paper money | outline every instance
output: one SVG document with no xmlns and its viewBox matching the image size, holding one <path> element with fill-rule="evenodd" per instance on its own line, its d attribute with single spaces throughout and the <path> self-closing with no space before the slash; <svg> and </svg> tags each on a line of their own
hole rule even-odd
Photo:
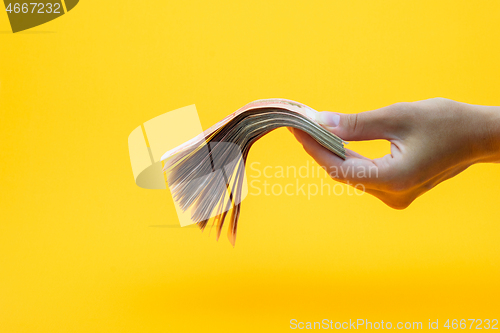
<svg viewBox="0 0 500 333">
<path fill-rule="evenodd" d="M 216 227 L 218 240 L 225 221 L 229 214 L 228 237 L 234 247 L 241 204 L 241 198 L 244 179 L 244 169 L 249 150 L 258 139 L 271 131 L 280 127 L 293 127 L 306 132 L 323 146 L 341 158 L 345 159 L 344 141 L 318 125 L 315 120 L 316 111 L 301 103 L 284 99 L 267 99 L 252 102 L 239 109 L 194 138 L 165 153 L 162 157 L 166 179 L 174 199 L 183 211 L 189 211 L 192 220 L 203 230 L 211 219 Z"/>
</svg>

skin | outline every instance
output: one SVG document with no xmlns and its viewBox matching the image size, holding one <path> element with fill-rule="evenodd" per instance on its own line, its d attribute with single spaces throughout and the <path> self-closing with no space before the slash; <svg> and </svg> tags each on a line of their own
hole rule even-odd
<svg viewBox="0 0 500 333">
<path fill-rule="evenodd" d="M 316 120 L 326 129 L 347 141 L 383 139 L 391 141 L 391 153 L 376 159 L 369 159 L 347 149 L 347 157 L 345 161 L 335 155 L 319 144 L 306 133 L 296 129 L 290 129 L 309 155 L 313 157 L 335 180 L 351 185 L 362 184 L 368 193 L 373 195 L 392 208 L 403 209 L 407 207 L 418 197 L 444 181 L 455 176 L 475 163 L 500 163 L 500 107 L 471 105 L 441 98 L 427 100 L 407 103 L 399 103 L 376 110 L 353 114 L 345 114 L 326 112 L 319 112 Z M 358 171 L 370 169 L 375 172 L 365 172 L 360 175 Z M 339 170 L 355 170 L 356 172 L 339 172 Z M 334 115 L 338 115 L 337 121 L 333 121 Z"/>
</svg>

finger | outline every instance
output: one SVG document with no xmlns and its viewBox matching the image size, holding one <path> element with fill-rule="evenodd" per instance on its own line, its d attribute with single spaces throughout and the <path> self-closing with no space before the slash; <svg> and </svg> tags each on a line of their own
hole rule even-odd
<svg viewBox="0 0 500 333">
<path fill-rule="evenodd" d="M 333 178 L 344 183 L 350 183 L 354 182 L 362 184 L 367 187 L 374 188 L 378 187 L 377 185 L 380 171 L 378 165 L 371 160 L 350 150 L 346 150 L 346 160 L 342 159 L 325 148 L 317 142 L 310 136 L 306 133 L 294 128 L 294 134 L 299 142 L 301 143 L 308 154 L 313 157 L 318 164 Z"/>
<path fill-rule="evenodd" d="M 393 131 L 395 122 L 398 118 L 394 116 L 395 108 L 391 106 L 376 110 L 363 112 L 354 114 L 346 114 L 330 112 L 320 112 L 316 114 L 316 121 L 321 125 L 344 140 L 351 141 L 365 140 L 384 139 L 390 140 L 395 138 Z"/>
</svg>

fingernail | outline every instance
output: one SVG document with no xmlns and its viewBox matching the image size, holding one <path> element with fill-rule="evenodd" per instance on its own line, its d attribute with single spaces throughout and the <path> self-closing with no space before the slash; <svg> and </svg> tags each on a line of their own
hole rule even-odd
<svg viewBox="0 0 500 333">
<path fill-rule="evenodd" d="M 340 117 L 338 114 L 330 112 L 319 112 L 316 117 L 317 122 L 322 125 L 329 127 L 337 127 L 340 121 Z"/>
</svg>

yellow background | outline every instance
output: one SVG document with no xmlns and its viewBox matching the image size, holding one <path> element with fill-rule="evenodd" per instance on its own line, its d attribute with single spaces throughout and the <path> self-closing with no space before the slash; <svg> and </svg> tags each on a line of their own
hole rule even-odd
<svg viewBox="0 0 500 333">
<path fill-rule="evenodd" d="M 195 103 L 205 128 L 252 100 L 273 97 L 293 98 L 318 110 L 360 112 L 402 101 L 411 101 L 440 96 L 475 104 L 500 105 L 500 1 L 175 1 L 83 1 L 67 15 L 23 33 L 11 34 L 6 12 L 0 15 L 0 332 L 288 332 L 290 318 L 302 321 L 366 318 L 375 321 L 422 321 L 426 327 L 429 319 L 499 318 L 500 275 L 499 210 L 500 168 L 496 165 L 478 165 L 431 191 L 403 211 L 392 210 L 370 195 L 356 196 L 250 196 L 244 201 L 235 249 L 224 236 L 216 243 L 214 233 L 201 233 L 195 227 L 178 228 L 173 202 L 166 191 L 144 190 L 134 184 L 126 140 L 133 129 L 159 114 Z M 255 145 L 248 160 L 272 166 L 304 165 L 311 160 L 285 128 L 270 134 Z M 350 148 L 374 158 L 386 153 L 390 147 L 383 142 L 351 144 Z M 269 179 L 273 184 L 291 179 Z"/>
</svg>

